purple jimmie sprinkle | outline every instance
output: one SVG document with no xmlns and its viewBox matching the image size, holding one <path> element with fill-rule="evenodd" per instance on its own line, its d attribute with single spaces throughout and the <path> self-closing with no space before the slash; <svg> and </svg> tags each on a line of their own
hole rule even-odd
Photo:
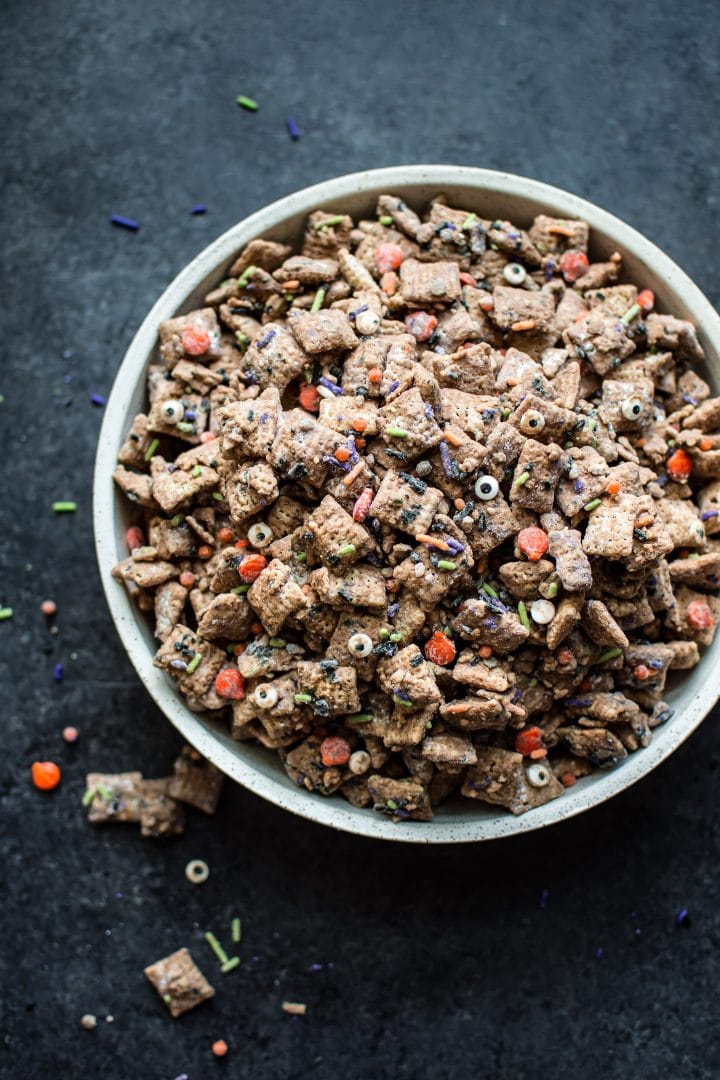
<svg viewBox="0 0 720 1080">
<path fill-rule="evenodd" d="M 539 905 L 541 909 L 545 909 L 550 895 L 548 889 L 543 889 L 540 896 Z"/>
<path fill-rule="evenodd" d="M 434 421 L 435 416 L 433 408 L 430 403 L 424 403 L 424 411 L 427 418 Z"/>
<path fill-rule="evenodd" d="M 203 204 L 196 204 L 191 208 L 190 213 L 193 215 L 201 215 L 207 213 L 207 206 Z"/>
<path fill-rule="evenodd" d="M 359 459 L 359 455 L 358 455 L 355 443 L 355 438 L 353 435 L 349 435 L 347 441 L 347 447 L 350 452 L 351 456 L 350 460 L 354 465 Z"/>
<path fill-rule="evenodd" d="M 63 382 L 68 384 L 72 382 L 74 377 L 70 374 L 63 376 Z"/>
<path fill-rule="evenodd" d="M 387 614 L 388 618 L 394 617 L 397 613 L 399 609 L 399 603 L 392 603 L 387 609 Z"/>
<path fill-rule="evenodd" d="M 516 689 L 513 694 L 510 702 L 514 704 L 523 697 L 523 689 Z"/>
<path fill-rule="evenodd" d="M 689 404 L 696 407 L 698 403 L 697 399 L 687 394 L 682 394 L 682 401 L 687 404 Z"/>
<path fill-rule="evenodd" d="M 443 468 L 448 478 L 453 478 L 454 474 L 454 464 L 447 446 L 446 442 L 440 442 L 438 448 Z"/>
<path fill-rule="evenodd" d="M 112 224 L 132 231 L 138 231 L 140 227 L 139 222 L 123 216 L 114 214 L 109 217 Z"/>
<path fill-rule="evenodd" d="M 396 380 L 391 383 L 386 393 L 386 396 L 394 392 L 400 385 L 399 380 Z"/>
<path fill-rule="evenodd" d="M 701 513 L 701 520 L 704 521 L 712 519 L 718 516 L 719 511 L 715 510 L 709 510 Z"/>
<path fill-rule="evenodd" d="M 58 683 L 62 683 L 63 679 L 63 667 L 62 663 L 58 663 L 54 665 L 53 672 L 53 677 L 54 681 Z"/>
<path fill-rule="evenodd" d="M 498 630 L 498 623 L 496 618 L 489 616 L 483 620 L 486 626 L 492 631 Z"/>
<path fill-rule="evenodd" d="M 465 550 L 465 546 L 461 543 L 453 538 L 448 537 L 446 541 L 451 550 L 452 554 L 459 554 Z"/>
<path fill-rule="evenodd" d="M 308 971 L 315 972 L 323 970 L 323 964 L 319 963 L 314 963 L 308 966 Z"/>
<path fill-rule="evenodd" d="M 260 338 L 256 339 L 255 344 L 257 348 L 262 349 L 266 347 L 276 335 L 276 330 L 272 329 Z"/>
<path fill-rule="evenodd" d="M 90 402 L 97 406 L 104 406 L 106 402 L 106 398 L 102 395 L 98 394 L 91 394 L 90 397 Z"/>
<path fill-rule="evenodd" d="M 405 691 L 401 689 L 397 688 L 393 688 L 393 695 L 401 700 L 409 702 L 411 699 L 410 695 Z"/>
<path fill-rule="evenodd" d="M 555 265 L 553 259 L 549 258 L 546 263 L 544 273 L 545 278 L 547 281 L 551 280 L 554 274 Z"/>
<path fill-rule="evenodd" d="M 584 708 L 589 707 L 592 703 L 592 699 L 580 697 L 566 698 L 566 705 L 573 707 Z"/>
<path fill-rule="evenodd" d="M 180 659 L 171 659 L 170 662 L 170 667 L 177 670 L 187 670 L 187 663 Z"/>
<path fill-rule="evenodd" d="M 187 421 L 195 421 L 197 418 L 197 414 L 194 410 L 189 410 L 185 412 L 184 417 Z"/>
<path fill-rule="evenodd" d="M 289 134 L 292 140 L 295 141 L 299 140 L 301 133 L 297 125 L 295 120 L 292 116 L 288 116 L 286 122 Z"/>
<path fill-rule="evenodd" d="M 677 926 L 690 926 L 690 921 L 688 909 L 684 908 L 677 913 L 675 921 Z"/>
<path fill-rule="evenodd" d="M 585 486 L 583 482 L 579 479 L 575 481 L 573 486 L 576 493 L 580 493 L 584 491 Z"/>
<path fill-rule="evenodd" d="M 357 315 L 364 312 L 368 310 L 368 304 L 364 304 L 349 312 L 349 319 L 355 319 Z"/>
<path fill-rule="evenodd" d="M 595 948 L 594 954 L 596 959 L 600 959 L 604 956 L 604 951 L 602 947 L 599 946 Z"/>
<path fill-rule="evenodd" d="M 350 464 L 347 462 L 341 462 L 337 460 L 334 456 L 328 455 L 323 455 L 323 461 L 327 464 L 332 465 L 336 467 L 341 469 L 346 472 L 350 470 Z"/>
<path fill-rule="evenodd" d="M 343 396 L 343 390 L 329 379 L 322 375 L 318 380 L 318 384 L 324 386 L 337 396 Z"/>
<path fill-rule="evenodd" d="M 652 659 L 647 662 L 649 667 L 655 670 L 661 670 L 664 666 L 662 661 L 658 659 Z"/>
</svg>

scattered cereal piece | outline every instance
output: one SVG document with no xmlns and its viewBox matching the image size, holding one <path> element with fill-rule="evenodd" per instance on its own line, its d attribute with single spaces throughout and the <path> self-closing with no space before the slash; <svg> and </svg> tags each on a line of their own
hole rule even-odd
<svg viewBox="0 0 720 1080">
<path fill-rule="evenodd" d="M 172 1017 L 176 1018 L 214 996 L 215 991 L 195 964 L 187 948 L 181 948 L 174 953 L 144 969 L 144 973 L 166 1005 Z"/>
</svg>

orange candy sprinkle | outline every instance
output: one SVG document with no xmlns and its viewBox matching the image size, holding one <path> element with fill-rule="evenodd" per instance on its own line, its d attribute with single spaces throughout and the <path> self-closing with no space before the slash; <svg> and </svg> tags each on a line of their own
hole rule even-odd
<svg viewBox="0 0 720 1080">
<path fill-rule="evenodd" d="M 374 367 L 369 370 L 368 375 L 368 379 L 371 384 L 379 384 L 382 380 L 382 370 L 376 367 Z"/>
<path fill-rule="evenodd" d="M 245 694 L 245 680 L 242 674 L 235 668 L 227 668 L 219 672 L 215 679 L 215 689 L 219 696 L 227 699 L 236 700 L 240 700 L 244 698 Z"/>
<path fill-rule="evenodd" d="M 637 295 L 637 303 L 645 314 L 646 313 L 650 312 L 654 306 L 655 298 L 653 291 L 649 289 L 644 289 Z"/>
<path fill-rule="evenodd" d="M 363 417 L 358 417 L 353 420 L 352 425 L 352 429 L 356 432 L 361 433 L 365 431 L 367 427 L 367 422 Z"/>
<path fill-rule="evenodd" d="M 688 454 L 684 449 L 681 448 L 674 451 L 668 459 L 666 465 L 668 475 L 671 479 L 679 481 L 684 481 L 688 479 L 692 472 L 692 460 Z"/>
<path fill-rule="evenodd" d="M 493 654 L 492 648 L 488 645 L 482 645 L 479 650 L 479 656 L 484 659 L 490 658 Z"/>
<path fill-rule="evenodd" d="M 219 540 L 223 543 L 228 543 L 232 542 L 234 535 L 233 530 L 226 526 L 219 528 L 217 536 Z"/>
<path fill-rule="evenodd" d="M 694 600 L 688 604 L 685 613 L 686 622 L 694 629 L 699 630 L 708 629 L 714 626 L 715 620 L 707 603 L 701 600 Z"/>
<path fill-rule="evenodd" d="M 439 666 L 445 666 L 451 663 L 455 659 L 456 653 L 456 647 L 449 637 L 441 631 L 437 631 L 430 637 L 425 646 L 424 651 L 427 660 Z"/>
<path fill-rule="evenodd" d="M 515 740 L 515 751 L 525 756 L 529 756 L 534 751 L 543 750 L 543 734 L 541 729 L 537 726 L 531 726 L 517 733 Z"/>
<path fill-rule="evenodd" d="M 561 775 L 560 780 L 564 787 L 568 788 L 574 786 L 576 782 L 576 776 L 571 772 L 567 772 Z"/>
<path fill-rule="evenodd" d="M 349 744 L 344 738 L 337 736 L 331 736 L 324 739 L 320 746 L 320 753 L 322 762 L 326 767 L 341 766 L 345 765 L 348 761 L 351 755 L 351 749 Z"/>
<path fill-rule="evenodd" d="M 252 554 L 243 559 L 238 568 L 238 574 L 243 582 L 248 583 L 255 581 L 267 566 L 267 560 L 264 556 L 257 554 Z"/>
<path fill-rule="evenodd" d="M 520 551 L 527 557 L 529 561 L 539 561 L 548 549 L 548 536 L 542 529 L 536 526 L 529 526 L 519 531 L 517 538 L 517 545 Z"/>
<path fill-rule="evenodd" d="M 179 579 L 179 583 L 186 588 L 192 588 L 196 581 L 196 577 L 194 573 L 186 570 L 181 573 Z"/>
<path fill-rule="evenodd" d="M 320 395 L 316 386 L 310 383 L 304 383 L 301 387 L 298 394 L 298 400 L 301 407 L 307 411 L 314 413 L 318 411 L 319 407 Z"/>
<path fill-rule="evenodd" d="M 197 553 L 199 558 L 203 559 L 207 559 L 211 558 L 214 552 L 213 547 L 208 544 L 202 544 L 198 549 Z"/>
<path fill-rule="evenodd" d="M 619 494 L 621 489 L 621 484 L 617 481 L 613 480 L 613 481 L 608 482 L 605 489 L 608 494 L 615 496 Z"/>
<path fill-rule="evenodd" d="M 634 678 L 641 681 L 648 679 L 652 673 L 650 669 L 645 664 L 638 664 L 633 671 Z"/>
<path fill-rule="evenodd" d="M 229 1048 L 227 1044 L 223 1039 L 214 1041 L 211 1048 L 213 1054 L 217 1057 L 224 1057 L 228 1052 Z"/>
<path fill-rule="evenodd" d="M 181 340 L 183 351 L 188 355 L 199 356 L 208 352 L 211 344 L 211 337 L 207 330 L 202 327 L 190 325 L 184 328 L 181 336 Z"/>
<path fill-rule="evenodd" d="M 47 791 L 52 790 L 57 787 L 61 779 L 61 770 L 54 762 L 47 761 L 43 762 L 34 762 L 31 767 L 31 774 L 33 783 L 36 788 Z"/>
<path fill-rule="evenodd" d="M 337 448 L 334 454 L 337 461 L 342 462 L 347 462 L 350 458 L 351 455 L 349 449 L 342 446 Z"/>
<path fill-rule="evenodd" d="M 713 449 L 713 440 L 707 437 L 703 437 L 699 442 L 699 449 L 704 452 L 709 451 Z"/>
</svg>

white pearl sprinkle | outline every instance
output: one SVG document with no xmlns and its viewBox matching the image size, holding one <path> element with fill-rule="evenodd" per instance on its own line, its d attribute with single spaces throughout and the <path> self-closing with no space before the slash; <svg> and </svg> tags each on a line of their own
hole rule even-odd
<svg viewBox="0 0 720 1080">
<path fill-rule="evenodd" d="M 355 775 L 360 775 L 366 772 L 369 768 L 371 764 L 371 760 L 370 755 L 365 751 L 359 750 L 351 754 L 348 763 L 350 769 Z"/>
<path fill-rule="evenodd" d="M 367 336 L 374 334 L 379 329 L 381 321 L 380 316 L 375 312 L 371 310 L 367 310 L 358 314 L 355 320 L 355 324 L 357 332 L 362 335 Z"/>
<path fill-rule="evenodd" d="M 556 611 L 555 606 L 551 601 L 544 599 L 538 599 L 531 604 L 530 613 L 532 620 L 540 625 L 546 625 L 550 623 L 554 617 Z"/>
</svg>

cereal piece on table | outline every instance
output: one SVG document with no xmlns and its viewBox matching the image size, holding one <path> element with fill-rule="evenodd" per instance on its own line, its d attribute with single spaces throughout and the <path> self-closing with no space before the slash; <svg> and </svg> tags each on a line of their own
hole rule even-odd
<svg viewBox="0 0 720 1080">
<path fill-rule="evenodd" d="M 648 348 L 654 347 L 658 350 L 671 350 L 678 358 L 698 363 L 704 361 L 704 352 L 698 341 L 695 328 L 691 322 L 674 317 L 670 315 L 652 313 L 647 316 L 645 320 Z"/>
<path fill-rule="evenodd" d="M 402 450 L 408 460 L 413 460 L 442 441 L 443 433 L 437 422 L 432 406 L 425 402 L 418 388 L 412 388 L 378 410 L 377 422 L 380 435 L 389 447 Z"/>
<path fill-rule="evenodd" d="M 586 253 L 588 245 L 589 229 L 587 222 L 573 219 L 562 219 L 539 213 L 534 219 L 528 233 L 530 239 L 541 253 L 547 256 L 561 253 L 568 250 L 574 250 Z"/>
<path fill-rule="evenodd" d="M 167 792 L 172 798 L 188 804 L 208 814 L 213 814 L 216 810 L 224 781 L 224 774 L 192 747 L 185 745 L 180 755 L 174 763 L 174 776 L 168 781 Z"/>
<path fill-rule="evenodd" d="M 221 638 L 238 641 L 244 640 L 248 633 L 254 617 L 247 599 L 243 596 L 230 593 L 223 593 L 214 597 L 198 621 L 198 633 L 203 637 L 210 640 Z"/>
<path fill-rule="evenodd" d="M 200 465 L 189 471 L 172 467 L 161 457 L 155 456 L 152 461 L 151 469 L 153 497 L 165 513 L 172 514 L 185 507 L 202 493 L 211 491 L 216 488 L 219 480 L 217 472 L 213 469 Z"/>
<path fill-rule="evenodd" d="M 255 515 L 274 502 L 279 493 L 279 488 L 277 478 L 271 466 L 264 461 L 255 461 L 241 464 L 225 481 L 225 495 L 233 524 L 241 527 L 248 517 Z"/>
<path fill-rule="evenodd" d="M 495 747 L 478 747 L 477 752 L 477 763 L 469 768 L 462 787 L 462 795 L 486 802 L 507 807 L 513 814 L 518 815 L 543 804 L 561 795 L 564 789 L 547 765 L 535 762 L 526 766 L 521 754 Z"/>
<path fill-rule="evenodd" d="M 368 790 L 374 801 L 374 809 L 389 813 L 395 818 L 402 820 L 410 820 L 431 821 L 434 815 L 425 787 L 415 782 L 405 782 L 378 775 L 373 775 L 368 778 Z"/>
<path fill-rule="evenodd" d="M 188 597 L 188 590 L 177 581 L 168 581 L 156 589 L 154 600 L 155 622 L 154 636 L 162 641 L 166 640 L 174 627 L 180 620 Z"/>
<path fill-rule="evenodd" d="M 155 588 L 178 576 L 179 570 L 175 564 L 161 560 L 150 562 L 138 561 L 130 557 L 115 565 L 111 572 L 115 579 L 123 582 L 130 581 L 140 588 L 147 589 Z"/>
<path fill-rule="evenodd" d="M 574 755 L 589 760 L 596 768 L 611 768 L 617 765 L 627 757 L 627 752 L 618 738 L 611 732 L 604 728 L 585 728 L 569 726 L 557 728 L 556 733 Z"/>
<path fill-rule="evenodd" d="M 151 477 L 146 474 L 133 471 L 119 464 L 114 470 L 112 476 L 114 481 L 128 499 L 132 502 L 150 509 L 157 509 L 157 504 L 153 494 L 153 485 Z"/>
<path fill-rule="evenodd" d="M 117 774 L 89 773 L 86 777 L 86 793 L 86 800 L 90 799 L 88 806 L 88 822 L 95 824 L 109 822 L 140 822 L 140 790 L 143 778 L 139 771 Z"/>
<path fill-rule="evenodd" d="M 525 436 L 544 443 L 563 442 L 576 423 L 577 417 L 574 412 L 544 399 L 533 393 L 528 393 L 510 416 L 508 422 L 515 427 Z"/>
<path fill-rule="evenodd" d="M 308 357 L 288 328 L 278 322 L 264 324 L 262 334 L 252 342 L 242 357 L 242 375 L 244 379 L 263 388 L 271 386 L 282 392 L 291 380 L 298 377 L 308 363 Z"/>
<path fill-rule="evenodd" d="M 170 836 L 183 835 L 185 824 L 184 811 L 177 801 L 170 796 L 167 790 L 169 781 L 167 778 L 158 780 L 143 780 L 139 788 L 140 802 L 140 814 L 139 818 L 142 838 L 159 839 Z"/>
<path fill-rule="evenodd" d="M 297 342 L 308 355 L 336 350 L 344 350 L 352 348 L 358 344 L 358 340 L 346 313 L 337 309 L 322 309 L 318 311 L 304 311 L 294 308 L 288 315 L 288 325 Z"/>
<path fill-rule="evenodd" d="M 268 460 L 279 474 L 295 481 L 306 480 L 317 487 L 323 484 L 329 468 L 336 468 L 328 464 L 338 447 L 344 443 L 342 436 L 314 420 L 308 413 L 301 409 L 293 409 L 283 414 Z"/>
<path fill-rule="evenodd" d="M 443 493 L 437 489 L 429 486 L 422 480 L 405 473 L 398 473 L 390 469 L 384 476 L 370 509 L 370 515 L 391 528 L 396 528 L 413 536 L 428 530 L 443 498 Z"/>
<path fill-rule="evenodd" d="M 393 711 L 388 719 L 382 736 L 385 747 L 392 752 L 406 751 L 414 747 L 418 747 L 436 715 L 436 705 L 422 706 L 410 709 L 396 702 Z"/>
<path fill-rule="evenodd" d="M 568 327 L 563 333 L 563 339 L 580 361 L 587 360 L 601 377 L 611 371 L 636 349 L 635 343 L 627 334 L 627 326 L 616 317 L 608 314 L 597 308 L 579 321 Z"/>
<path fill-rule="evenodd" d="M 147 464 L 145 456 L 152 440 L 147 430 L 147 414 L 139 413 L 134 417 L 132 425 L 118 453 L 118 460 L 119 464 L 140 469 L 146 468 Z"/>
<path fill-rule="evenodd" d="M 543 332 L 549 331 L 553 324 L 555 306 L 552 297 L 545 292 L 525 290 L 502 285 L 496 287 L 493 294 L 494 306 L 490 316 L 501 329 L 508 330 L 522 323 L 531 322 L 534 329 Z"/>
<path fill-rule="evenodd" d="M 528 637 L 529 633 L 516 614 L 508 610 L 500 602 L 484 595 L 477 599 L 469 599 L 463 602 L 452 622 L 453 629 L 459 636 L 476 644 L 490 646 L 494 652 L 503 655 L 515 651 Z"/>
<path fill-rule="evenodd" d="M 422 741 L 422 755 L 442 768 L 459 768 L 469 765 L 474 765 L 477 760 L 477 753 L 471 741 L 466 736 L 448 733 L 430 734 Z"/>
<path fill-rule="evenodd" d="M 348 666 L 340 666 L 335 659 L 317 662 L 309 661 L 299 661 L 297 668 L 297 683 L 301 693 L 311 695 L 312 699 L 310 706 L 316 714 L 321 717 L 356 713 L 360 706 L 357 690 L 357 678 L 355 668 Z"/>
<path fill-rule="evenodd" d="M 589 514 L 586 528 L 582 543 L 582 547 L 586 554 L 612 560 L 624 559 L 632 555 L 635 523 L 638 506 L 638 497 L 632 494 L 620 493 L 617 497 L 605 500 Z"/>
<path fill-rule="evenodd" d="M 472 503 L 467 503 L 465 508 L 455 514 L 454 519 L 465 533 L 475 556 L 479 558 L 491 551 L 520 529 L 524 523 L 522 511 L 514 512 L 499 492 L 489 501 L 478 500 Z M 468 520 L 472 523 L 468 531 L 465 524 Z"/>
<path fill-rule="evenodd" d="M 444 262 L 422 263 L 415 259 L 409 258 L 403 261 L 399 271 L 402 298 L 408 305 L 419 305 L 445 303 L 459 299 L 461 292 L 461 286 L 457 263 L 448 261 Z"/>
<path fill-rule="evenodd" d="M 311 542 L 316 553 L 328 566 L 340 566 L 353 563 L 364 556 L 375 545 L 369 534 L 333 497 L 327 495 L 306 521 L 304 528 L 312 537 Z"/>
<path fill-rule="evenodd" d="M 552 510 L 555 492 L 561 473 L 563 461 L 563 453 L 560 447 L 552 443 L 547 446 L 528 437 L 522 449 L 516 465 L 509 497 L 511 504 L 541 513 Z"/>
<path fill-rule="evenodd" d="M 491 474 L 499 483 L 504 480 L 508 469 L 515 464 L 525 443 L 526 439 L 517 429 L 503 420 L 493 428 L 484 440 L 487 452 L 483 465 L 485 472 Z"/>
<path fill-rule="evenodd" d="M 433 347 L 441 349 L 445 353 L 453 353 L 463 345 L 467 343 L 470 348 L 475 347 L 468 344 L 476 341 L 482 336 L 483 324 L 478 322 L 468 311 L 462 302 L 457 301 L 440 313 L 436 327 L 432 334 Z M 450 385 L 454 385 L 451 374 Z"/>
<path fill-rule="evenodd" d="M 280 495 L 266 515 L 266 521 L 274 536 L 281 537 L 292 532 L 303 524 L 307 514 L 307 510 L 300 502 L 285 495 Z"/>
<path fill-rule="evenodd" d="M 556 403 L 567 409 L 575 410 L 580 394 L 582 375 L 580 364 L 575 361 L 568 361 L 552 380 L 552 386 L 558 396 Z"/>
<path fill-rule="evenodd" d="M 215 309 L 207 307 L 161 322 L 158 327 L 159 351 L 167 369 L 172 370 L 178 362 L 189 355 L 202 362 L 207 362 L 218 357 L 221 350 L 221 337 Z"/>
<path fill-rule="evenodd" d="M 690 499 L 677 499 L 667 498 L 660 500 L 657 504 L 659 514 L 666 526 L 673 548 L 687 547 L 691 548 L 704 547 L 706 543 L 705 527 L 697 507 Z"/>
<path fill-rule="evenodd" d="M 608 480 L 609 469 L 606 460 L 591 446 L 571 447 L 568 451 L 569 470 L 562 473 L 556 491 L 556 504 L 566 517 L 571 517 L 580 512 L 587 503 L 604 494 Z"/>
<path fill-rule="evenodd" d="M 582 623 L 583 629 L 591 639 L 600 645 L 611 646 L 617 646 L 624 649 L 629 645 L 628 637 L 612 616 L 605 605 L 600 600 L 588 600 L 584 606 L 582 614 Z"/>
<path fill-rule="evenodd" d="M 144 973 L 166 1005 L 172 1017 L 176 1018 L 198 1005 L 214 996 L 215 991 L 195 964 L 187 948 L 182 948 L 167 957 L 145 968 Z"/>
<path fill-rule="evenodd" d="M 220 427 L 224 449 L 231 449 L 235 456 L 262 459 L 268 454 L 275 438 L 282 409 L 278 389 L 273 386 L 264 390 L 257 398 L 230 402 L 219 410 Z"/>
<path fill-rule="evenodd" d="M 490 395 L 494 392 L 497 355 L 489 344 L 481 342 L 447 355 L 431 353 L 429 357 L 432 372 L 441 387 L 462 389 L 465 393 Z"/>
<path fill-rule="evenodd" d="M 276 635 L 289 617 L 308 607 L 307 599 L 303 590 L 293 578 L 290 567 L 274 558 L 254 581 L 247 595 L 247 600 L 256 613 L 265 628 L 271 636 Z"/>
</svg>

